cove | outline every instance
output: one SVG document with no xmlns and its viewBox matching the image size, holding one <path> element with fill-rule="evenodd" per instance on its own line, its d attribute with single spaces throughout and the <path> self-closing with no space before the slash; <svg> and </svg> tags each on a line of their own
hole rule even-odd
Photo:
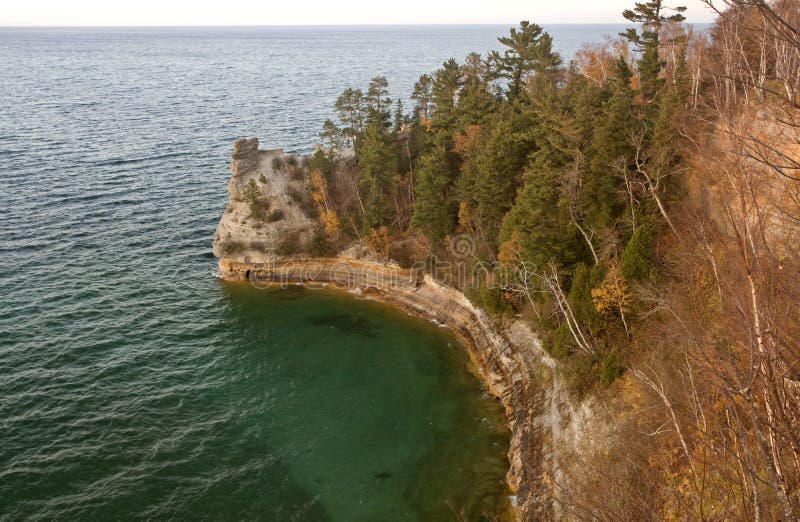
<svg viewBox="0 0 800 522">
<path fill-rule="evenodd" d="M 265 496 L 262 505 L 249 507 L 263 514 L 274 513 L 276 506 L 288 516 L 312 520 L 442 520 L 464 515 L 470 520 L 505 518 L 508 508 L 506 479 L 508 435 L 502 405 L 485 393 L 471 371 L 465 350 L 448 330 L 380 303 L 357 299 L 343 292 L 298 287 L 258 289 L 244 283 L 224 283 L 232 305 L 229 309 L 235 371 L 248 376 L 240 380 L 231 375 L 231 391 L 247 402 L 238 432 L 262 440 L 263 447 L 251 448 L 250 461 L 280 463 L 259 489 L 274 492 L 286 485 L 288 495 Z"/>
<path fill-rule="evenodd" d="M 167 519 L 188 520 L 348 521 L 501 520 L 508 518 L 508 492 L 505 482 L 509 438 L 502 406 L 483 391 L 479 382 L 469 371 L 468 355 L 450 331 L 385 304 L 362 300 L 340 291 L 291 288 L 257 289 L 246 283 L 211 280 L 209 287 L 177 286 L 137 310 L 155 309 L 156 320 L 142 315 L 136 327 L 104 321 L 102 335 L 90 332 L 97 341 L 58 352 L 58 338 L 48 350 L 4 352 L 12 368 L 0 381 L 3 434 L 0 445 L 0 517 L 69 520 Z M 170 304 L 164 302 L 172 294 L 183 296 Z"/>
</svg>

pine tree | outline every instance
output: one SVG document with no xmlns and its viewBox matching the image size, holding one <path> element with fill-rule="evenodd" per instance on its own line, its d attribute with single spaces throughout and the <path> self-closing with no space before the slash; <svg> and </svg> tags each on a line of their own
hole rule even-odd
<svg viewBox="0 0 800 522">
<path fill-rule="evenodd" d="M 396 102 L 395 107 L 393 123 L 393 132 L 396 134 L 400 132 L 404 123 L 405 123 L 406 119 L 404 112 L 403 102 L 399 99 Z"/>
<path fill-rule="evenodd" d="M 499 230 L 504 214 L 511 208 L 527 157 L 533 146 L 526 130 L 530 124 L 529 118 L 505 103 L 489 120 L 483 128 L 479 138 L 463 152 L 464 161 L 458 183 L 459 192 L 479 227 L 482 235 L 489 246 L 496 247 Z"/>
<path fill-rule="evenodd" d="M 589 151 L 589 171 L 586 176 L 581 196 L 588 220 L 595 229 L 611 227 L 624 208 L 622 182 L 619 170 L 628 166 L 632 156 L 631 135 L 637 127 L 633 109 L 634 93 L 630 86 L 631 71 L 625 59 L 620 56 L 615 63 L 615 74 L 608 87 L 608 98 L 604 105 Z"/>
<path fill-rule="evenodd" d="M 391 104 L 391 100 L 388 95 L 388 83 L 385 77 L 378 76 L 373 78 L 370 82 L 367 93 L 364 99 L 367 108 L 365 122 L 367 126 L 375 126 L 383 132 L 386 132 L 391 126 L 391 114 L 390 110 Z"/>
<path fill-rule="evenodd" d="M 325 149 L 326 156 L 329 164 L 326 170 L 326 174 L 332 174 L 336 158 L 337 152 L 341 145 L 342 130 L 337 127 L 330 119 L 326 119 L 323 124 L 323 127 L 320 136 L 323 141 L 323 145 Z"/>
<path fill-rule="evenodd" d="M 393 146 L 381 123 L 377 122 L 367 126 L 363 136 L 359 150 L 358 164 L 360 180 L 366 191 L 365 216 L 365 224 L 368 229 L 377 226 L 391 224 L 395 214 L 395 207 L 390 201 L 391 186 L 397 169 Z"/>
<path fill-rule="evenodd" d="M 445 131 L 451 135 L 454 131 L 454 125 L 456 114 L 456 102 L 459 89 L 461 85 L 461 75 L 460 68 L 456 60 L 451 58 L 443 64 L 441 68 L 434 73 L 433 81 L 431 87 L 431 101 L 434 107 L 431 120 L 432 128 L 438 131 Z"/>
<path fill-rule="evenodd" d="M 651 147 L 654 151 L 670 156 L 670 163 L 674 162 L 676 141 L 681 136 L 678 127 L 679 119 L 689 95 L 689 76 L 686 58 L 686 50 L 683 46 L 678 53 L 671 81 L 664 87 L 655 120 L 652 134 Z"/>
<path fill-rule="evenodd" d="M 593 81 L 589 81 L 586 77 L 577 71 L 573 69 L 567 74 L 567 80 L 564 87 L 561 91 L 563 97 L 572 117 L 572 125 L 575 129 L 577 141 L 582 151 L 586 150 L 598 125 L 603 113 L 603 108 L 609 96 L 609 90 L 606 85 L 601 85 Z"/>
<path fill-rule="evenodd" d="M 452 187 L 454 179 L 452 162 L 444 146 L 434 146 L 428 153 L 421 157 L 417 163 L 415 197 L 412 219 L 412 226 L 421 230 L 436 243 L 452 232 L 455 219 L 456 204 L 452 196 Z M 440 141 L 444 141 L 444 137 L 440 137 Z"/>
<path fill-rule="evenodd" d="M 649 121 L 655 113 L 654 105 L 662 83 L 660 76 L 664 63 L 660 56 L 660 34 L 662 26 L 669 22 L 683 22 L 685 18 L 682 13 L 686 11 L 686 7 L 682 6 L 671 8 L 664 6 L 662 0 L 649 0 L 645 2 L 637 2 L 634 8 L 623 11 L 623 17 L 628 20 L 642 25 L 641 32 L 632 27 L 619 34 L 630 41 L 642 55 L 638 63 L 638 69 L 640 74 L 641 92 L 645 103 Z M 675 14 L 667 15 L 663 14 L 670 9 Z"/>
<path fill-rule="evenodd" d="M 535 150 L 530 156 L 528 164 L 528 171 L 535 173 L 545 171 L 554 171 L 562 169 L 567 165 L 574 162 L 574 157 L 578 154 L 581 142 L 581 134 L 576 122 L 577 116 L 565 102 L 564 96 L 556 89 L 546 89 L 531 96 L 532 104 L 530 114 L 532 123 L 528 132 L 535 145 Z"/>
<path fill-rule="evenodd" d="M 635 230 L 623 251 L 621 258 L 621 273 L 628 281 L 637 281 L 646 280 L 653 276 L 655 268 L 652 262 L 653 242 L 653 234 L 649 226 L 640 226 Z"/>
<path fill-rule="evenodd" d="M 482 123 L 486 117 L 496 106 L 496 101 L 490 90 L 487 64 L 483 61 L 478 53 L 472 53 L 466 57 L 465 63 L 461 66 L 462 86 L 458 94 L 457 117 L 456 124 L 459 132 L 468 126 Z"/>
<path fill-rule="evenodd" d="M 541 26 L 525 21 L 521 21 L 519 30 L 512 28 L 508 37 L 499 37 L 498 41 L 507 48 L 502 55 L 494 50 L 489 56 L 489 61 L 497 78 L 507 79 L 507 96 L 509 100 L 517 100 L 522 93 L 525 82 L 532 73 L 546 77 L 552 76 L 561 64 L 561 59 L 552 49 L 552 39 L 548 33 L 544 32 Z"/>
<path fill-rule="evenodd" d="M 348 88 L 338 98 L 335 105 L 339 118 L 345 126 L 342 130 L 342 133 L 349 138 L 354 149 L 357 150 L 357 140 L 363 134 L 364 128 L 365 111 L 363 95 L 362 91 L 358 89 Z"/>
<path fill-rule="evenodd" d="M 513 236 L 517 238 L 519 250 L 526 262 L 530 263 L 532 268 L 542 269 L 549 260 L 556 260 L 561 266 L 565 248 L 569 242 L 565 240 L 566 222 L 559 208 L 560 195 L 557 176 L 554 172 L 543 171 L 529 174 L 516 199 L 513 206 L 503 219 L 500 242 L 510 241 Z"/>
<path fill-rule="evenodd" d="M 415 113 L 416 120 L 426 126 L 430 117 L 429 106 L 431 100 L 432 78 L 427 74 L 423 74 L 415 84 L 410 98 L 417 102 Z"/>
</svg>

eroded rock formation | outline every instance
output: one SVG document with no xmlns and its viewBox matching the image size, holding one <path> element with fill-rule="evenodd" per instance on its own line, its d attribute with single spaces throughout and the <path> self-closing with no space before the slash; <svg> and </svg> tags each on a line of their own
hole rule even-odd
<svg viewBox="0 0 800 522">
<path fill-rule="evenodd" d="M 229 202 L 221 218 L 214 235 L 213 246 L 214 254 L 222 259 L 244 262 L 261 263 L 274 258 L 280 258 L 289 252 L 300 248 L 309 241 L 313 233 L 314 223 L 305 213 L 297 197 L 305 192 L 303 179 L 292 179 L 291 157 L 281 149 L 258 150 L 258 137 L 235 141 L 230 165 L 231 177 L 228 183 Z M 253 201 L 254 194 L 247 193 L 250 187 L 255 187 L 257 199 Z M 294 245 L 287 245 L 290 240 Z"/>
<path fill-rule="evenodd" d="M 241 176 L 256 169 L 258 165 L 258 148 L 259 142 L 258 138 L 247 138 L 238 140 L 234 143 L 232 155 L 231 168 L 232 176 L 237 177 Z"/>
</svg>

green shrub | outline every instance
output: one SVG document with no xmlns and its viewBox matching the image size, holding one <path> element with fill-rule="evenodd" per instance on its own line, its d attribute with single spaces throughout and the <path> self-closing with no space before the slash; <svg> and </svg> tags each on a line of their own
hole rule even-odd
<svg viewBox="0 0 800 522">
<path fill-rule="evenodd" d="M 261 193 L 254 179 L 250 179 L 247 184 L 243 192 L 243 198 L 245 202 L 251 203 L 258 200 L 261 196 Z"/>
<path fill-rule="evenodd" d="M 653 253 L 653 235 L 649 227 L 645 226 L 640 226 L 633 234 L 624 249 L 622 254 L 620 267 L 622 275 L 626 280 L 633 281 L 641 281 L 654 278 L 656 274 L 656 268 L 652 261 Z"/>
<path fill-rule="evenodd" d="M 605 273 L 605 268 L 602 264 L 589 267 L 580 262 L 575 268 L 568 295 L 568 300 L 579 323 L 593 332 L 601 327 L 602 317 L 596 310 L 591 294 L 591 290 L 599 285 L 603 280 Z"/>
<path fill-rule="evenodd" d="M 307 165 L 308 170 L 311 172 L 318 170 L 322 172 L 326 179 L 330 179 L 332 175 L 333 167 L 332 163 L 322 149 L 318 149 L 310 158 Z"/>
<path fill-rule="evenodd" d="M 259 177 L 259 182 L 263 184 L 267 183 L 266 182 L 266 179 L 264 175 L 262 173 Z"/>
<path fill-rule="evenodd" d="M 277 171 L 281 171 L 284 167 L 284 162 L 282 158 L 280 157 L 274 157 L 272 161 L 272 166 L 273 170 Z"/>
<path fill-rule="evenodd" d="M 271 222 L 270 223 L 278 221 L 282 219 L 283 219 L 284 215 L 283 211 L 280 209 L 274 209 L 268 214 L 267 218 L 267 222 Z"/>
<path fill-rule="evenodd" d="M 503 297 L 503 293 L 501 289 L 494 287 L 487 286 L 484 282 L 479 287 L 470 289 L 468 293 L 469 299 L 480 308 L 486 311 L 492 315 L 500 317 L 507 316 L 513 313 L 513 306 Z"/>
<path fill-rule="evenodd" d="M 299 233 L 293 233 L 284 235 L 278 244 L 276 250 L 279 255 L 286 256 L 298 253 L 302 251 L 302 245 Z"/>
<path fill-rule="evenodd" d="M 315 228 L 313 236 L 309 244 L 308 250 L 309 254 L 315 257 L 328 257 L 335 254 L 335 249 L 331 243 L 326 238 L 323 232 L 319 228 Z"/>
<path fill-rule="evenodd" d="M 262 219 L 268 209 L 268 203 L 262 196 L 261 192 L 254 179 L 250 179 L 247 184 L 243 193 L 243 200 L 248 203 L 250 210 L 250 217 L 256 219 Z"/>
<path fill-rule="evenodd" d="M 599 372 L 599 381 L 602 386 L 607 387 L 613 383 L 622 373 L 623 369 L 619 363 L 616 350 L 612 350 L 603 360 L 600 365 Z"/>
<path fill-rule="evenodd" d="M 299 206 L 305 215 L 312 219 L 317 216 L 317 207 L 306 192 L 293 187 L 288 187 L 287 192 L 293 202 Z"/>
<path fill-rule="evenodd" d="M 549 354 L 556 359 L 563 359 L 572 353 L 574 343 L 566 323 L 562 323 L 554 332 L 552 342 L 547 344 Z"/>
</svg>

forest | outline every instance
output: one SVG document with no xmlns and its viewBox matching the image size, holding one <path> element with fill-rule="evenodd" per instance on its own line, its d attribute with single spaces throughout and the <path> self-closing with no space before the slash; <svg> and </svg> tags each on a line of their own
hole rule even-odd
<svg viewBox="0 0 800 522">
<path fill-rule="evenodd" d="M 572 58 L 556 54 L 550 34 L 526 20 L 499 39 L 500 51 L 445 61 L 438 70 L 422 75 L 412 91 L 413 108 L 390 99 L 386 78 L 376 77 L 364 88 L 347 88 L 335 104 L 338 121 L 325 121 L 318 150 L 308 161 L 309 208 L 320 220 L 311 249 L 317 254 L 331 253 L 358 238 L 405 267 L 420 263 L 430 271 L 453 260 L 467 263 L 471 278 L 450 281 L 496 318 L 523 316 L 538 333 L 575 399 L 596 395 L 613 420 L 616 441 L 553 478 L 553 500 L 568 518 L 612 520 L 699 519 L 797 520 L 800 515 L 800 263 L 800 8 L 795 0 L 704 0 L 718 15 L 710 29 L 696 32 L 684 22 L 685 7 L 647 0 L 622 13 L 631 28 L 600 45 L 586 45 Z"/>
</svg>

